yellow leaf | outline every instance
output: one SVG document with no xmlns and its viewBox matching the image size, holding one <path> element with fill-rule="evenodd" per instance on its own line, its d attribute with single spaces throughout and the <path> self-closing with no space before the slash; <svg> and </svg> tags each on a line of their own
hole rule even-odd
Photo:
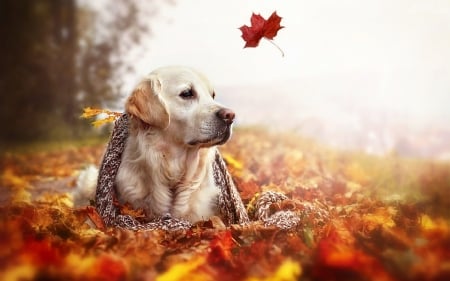
<svg viewBox="0 0 450 281">
<path fill-rule="evenodd" d="M 27 190 L 31 188 L 30 182 L 22 177 L 16 175 L 15 172 L 10 169 L 6 169 L 0 176 L 0 181 L 7 185 L 6 186 L 10 187 L 12 192 L 12 196 L 11 200 L 13 203 L 17 203 L 21 202 L 30 203 L 32 197 L 29 191 Z"/>
<path fill-rule="evenodd" d="M 108 123 L 110 123 L 114 122 L 116 118 L 113 116 L 112 116 L 102 119 L 97 120 L 92 122 L 92 125 L 95 127 L 99 127 Z"/>
<path fill-rule="evenodd" d="M 395 221 L 394 223 L 393 216 L 395 215 L 395 211 L 393 209 L 387 208 L 379 208 L 381 209 L 375 211 L 374 213 L 364 214 L 362 217 L 362 222 L 364 223 L 364 227 L 368 230 L 370 231 L 381 225 L 385 227 L 391 228 L 395 226 Z"/>
<path fill-rule="evenodd" d="M 33 280 L 36 274 L 36 269 L 33 265 L 26 263 L 22 264 L 21 264 L 14 266 L 5 269 L 5 271 L 0 273 L 0 280 Z"/>
<path fill-rule="evenodd" d="M 437 232 L 442 233 L 446 235 L 450 232 L 449 226 L 445 220 L 441 218 L 437 218 L 433 219 L 428 216 L 429 215 L 423 214 L 422 214 L 420 218 L 420 224 L 423 230 L 429 232 Z"/>
<path fill-rule="evenodd" d="M 89 272 L 93 270 L 93 266 L 95 265 L 96 258 L 93 256 L 83 256 L 83 257 L 74 253 L 70 253 L 66 256 L 65 261 L 66 265 L 70 268 L 77 268 L 73 277 L 77 277 L 81 279 L 81 277 L 85 277 Z"/>
<path fill-rule="evenodd" d="M 92 118 L 96 117 L 99 118 L 91 123 L 95 127 L 99 127 L 105 124 L 114 122 L 114 121 L 122 115 L 122 113 L 112 111 L 105 109 L 101 109 L 95 108 L 87 107 L 83 109 L 83 113 L 80 118 Z"/>
<path fill-rule="evenodd" d="M 234 168 L 234 169 L 241 170 L 243 169 L 243 164 L 232 156 L 231 155 L 227 153 L 223 153 L 222 155 L 224 159 L 230 166 Z"/>
<path fill-rule="evenodd" d="M 66 193 L 61 194 L 57 193 L 46 193 L 36 200 L 41 203 L 47 203 L 53 205 L 51 206 L 66 207 L 73 208 L 74 205 L 72 196 L 70 194 Z"/>
<path fill-rule="evenodd" d="M 2 182 L 7 184 L 6 185 L 8 186 L 13 188 L 17 190 L 18 189 L 30 188 L 30 185 L 28 181 L 22 177 L 16 175 L 14 171 L 10 169 L 6 169 L 0 176 Z"/>
<path fill-rule="evenodd" d="M 370 176 L 369 175 L 364 169 L 361 165 L 356 162 L 352 162 L 354 163 L 350 163 L 345 169 L 344 172 L 345 176 L 351 180 L 352 181 L 360 184 L 363 185 L 367 184 L 370 180 Z"/>
<path fill-rule="evenodd" d="M 176 264 L 170 267 L 167 271 L 156 278 L 156 281 L 180 281 L 184 280 L 188 281 L 192 281 L 213 280 L 207 274 L 200 272 L 196 271 L 201 265 L 205 263 L 205 257 L 198 257 L 191 260 L 181 263 Z"/>
<path fill-rule="evenodd" d="M 32 199 L 31 193 L 24 189 L 17 189 L 12 196 L 11 201 L 14 203 L 31 203 L 31 197 Z"/>
<path fill-rule="evenodd" d="M 300 264 L 289 259 L 287 259 L 282 263 L 274 273 L 273 275 L 263 278 L 259 278 L 251 277 L 246 280 L 248 281 L 293 281 L 298 280 L 298 279 L 302 272 L 302 268 Z"/>
<path fill-rule="evenodd" d="M 103 112 L 101 111 L 103 110 L 89 107 L 87 107 L 83 109 L 83 114 L 80 116 L 83 118 L 90 118 L 95 116 Z"/>
<path fill-rule="evenodd" d="M 420 218 L 421 225 L 423 229 L 428 230 L 436 228 L 436 225 L 431 218 L 427 215 L 423 214 Z"/>
</svg>

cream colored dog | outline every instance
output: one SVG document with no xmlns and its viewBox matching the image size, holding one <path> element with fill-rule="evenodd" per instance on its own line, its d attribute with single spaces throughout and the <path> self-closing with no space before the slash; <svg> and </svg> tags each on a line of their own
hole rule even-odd
<svg viewBox="0 0 450 281">
<path fill-rule="evenodd" d="M 224 143 L 231 137 L 231 128 L 235 115 L 233 111 L 222 106 L 214 100 L 215 94 L 211 85 L 205 76 L 191 68 L 172 66 L 157 69 L 140 82 L 126 102 L 126 112 L 131 116 L 129 136 L 126 143 L 116 180 L 117 192 L 121 203 L 129 203 L 136 208 L 143 208 L 150 219 L 162 216 L 168 216 L 185 219 L 191 222 L 207 219 L 218 214 L 217 203 L 219 189 L 214 180 L 212 166 L 216 151 L 216 146 Z"/>
</svg>

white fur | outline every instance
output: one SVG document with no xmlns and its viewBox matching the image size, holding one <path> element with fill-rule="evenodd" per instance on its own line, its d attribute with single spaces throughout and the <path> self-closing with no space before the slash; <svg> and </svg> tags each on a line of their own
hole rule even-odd
<svg viewBox="0 0 450 281">
<path fill-rule="evenodd" d="M 77 207 L 89 205 L 90 201 L 95 198 L 95 194 L 97 182 L 98 174 L 98 169 L 95 165 L 90 165 L 85 168 L 81 170 L 76 182 L 76 187 L 72 194 L 73 201 L 75 206 Z"/>
</svg>

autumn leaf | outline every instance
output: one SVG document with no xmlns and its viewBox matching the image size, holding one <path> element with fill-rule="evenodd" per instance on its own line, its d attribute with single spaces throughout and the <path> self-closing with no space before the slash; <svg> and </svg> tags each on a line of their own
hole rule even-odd
<svg viewBox="0 0 450 281">
<path fill-rule="evenodd" d="M 145 219 L 146 216 L 144 211 L 142 208 L 138 209 L 134 209 L 129 203 L 127 203 L 120 206 L 120 210 L 121 214 L 131 216 L 137 219 Z"/>
<path fill-rule="evenodd" d="M 93 123 L 91 124 L 95 127 L 99 127 L 106 124 L 114 122 L 116 119 L 116 117 L 114 116 L 110 116 L 108 117 L 91 122 Z"/>
<path fill-rule="evenodd" d="M 246 43 L 244 48 L 251 47 L 257 47 L 261 39 L 264 38 L 266 39 L 279 49 L 284 57 L 283 51 L 273 42 L 274 37 L 277 35 L 278 31 L 285 27 L 280 25 L 282 18 L 278 16 L 276 12 L 273 12 L 271 16 L 267 20 L 263 18 L 260 14 L 253 13 L 250 20 L 251 22 L 251 26 L 244 25 L 239 28 L 242 33 L 242 37 Z"/>
<path fill-rule="evenodd" d="M 200 256 L 192 259 L 191 260 L 173 265 L 170 269 L 162 274 L 156 278 L 156 281 L 168 281 L 189 280 L 209 280 L 208 276 L 203 273 L 198 272 L 199 267 L 205 263 L 204 257 Z"/>
<path fill-rule="evenodd" d="M 302 272 L 302 266 L 297 263 L 289 259 L 288 259 L 282 263 L 272 276 L 269 276 L 265 278 L 261 278 L 251 277 L 246 280 L 247 281 L 278 281 L 282 280 L 283 281 L 298 280 Z"/>
<path fill-rule="evenodd" d="M 97 119 L 91 123 L 95 127 L 99 127 L 106 124 L 114 122 L 114 121 L 122 115 L 122 113 L 112 111 L 105 109 L 101 109 L 95 108 L 87 107 L 83 109 L 83 114 L 79 117 L 87 119 L 88 118 L 92 118 L 96 117 Z"/>
<path fill-rule="evenodd" d="M 82 113 L 81 118 L 88 118 L 95 117 L 97 115 L 102 113 L 103 111 L 100 109 L 88 107 L 87 107 L 83 109 L 83 115 Z"/>
<path fill-rule="evenodd" d="M 208 262 L 211 264 L 221 265 L 225 265 L 230 262 L 231 258 L 231 250 L 234 244 L 230 230 L 217 235 L 215 239 L 210 242 L 210 252 L 208 256 Z"/>
<path fill-rule="evenodd" d="M 224 153 L 222 156 L 225 161 L 229 165 L 231 165 L 234 169 L 241 170 L 242 170 L 243 166 L 241 162 L 228 153 Z"/>
<path fill-rule="evenodd" d="M 102 230 L 106 229 L 106 227 L 102 219 L 94 207 L 90 206 L 87 206 L 83 208 L 78 212 L 82 212 L 85 213 L 87 218 L 89 218 L 96 227 L 98 229 Z"/>
</svg>

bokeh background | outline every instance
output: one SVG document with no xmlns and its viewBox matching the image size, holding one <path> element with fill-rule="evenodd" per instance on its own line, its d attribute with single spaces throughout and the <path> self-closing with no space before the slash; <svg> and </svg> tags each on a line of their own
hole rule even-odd
<svg viewBox="0 0 450 281">
<path fill-rule="evenodd" d="M 1 146 L 13 143 L 86 137 L 93 130 L 86 121 L 79 118 L 83 107 L 89 106 L 123 110 L 123 101 L 140 78 L 157 67 L 171 64 L 190 65 L 203 71 L 213 82 L 220 101 L 236 111 L 238 126 L 258 125 L 273 130 L 294 130 L 302 135 L 342 149 L 360 150 L 381 155 L 393 153 L 398 155 L 446 160 L 450 159 L 450 2 L 446 0 L 388 0 L 366 1 L 355 0 L 283 1 L 213 1 L 209 0 L 149 1 L 26 0 L 22 1 L 4 0 L 0 3 L 0 118 L 3 122 L 0 132 Z M 238 27 L 250 24 L 252 11 L 267 18 L 274 10 L 282 17 L 283 28 L 274 40 L 285 52 L 284 58 L 270 43 L 263 40 L 258 48 L 245 48 Z"/>
</svg>

